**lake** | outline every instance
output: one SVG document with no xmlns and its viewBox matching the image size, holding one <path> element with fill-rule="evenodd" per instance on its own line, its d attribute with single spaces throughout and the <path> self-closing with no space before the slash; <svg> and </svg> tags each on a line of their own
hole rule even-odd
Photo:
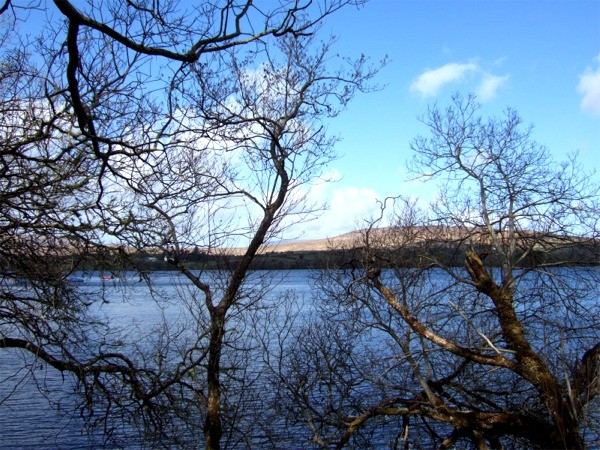
<svg viewBox="0 0 600 450">
<path fill-rule="evenodd" d="M 39 449 L 89 449 L 104 446 L 102 430 L 89 435 L 84 431 L 83 420 L 74 408 L 77 398 L 71 394 L 74 381 L 70 376 L 61 374 L 38 361 L 23 369 L 23 356 L 31 363 L 32 359 L 29 355 L 21 356 L 14 350 L 2 350 L 0 370 L 0 448 Z M 137 339 L 136 344 L 143 344 L 145 331 L 165 320 L 169 323 L 184 323 L 190 314 L 185 302 L 181 300 L 191 285 L 189 281 L 175 272 L 156 272 L 149 275 L 150 285 L 146 284 L 136 273 L 126 273 L 120 278 L 102 281 L 99 273 L 87 274 L 76 274 L 84 279 L 73 284 L 75 289 L 96 299 L 91 307 L 94 314 L 107 317 L 111 323 L 131 332 L 130 338 L 124 338 L 124 346 L 131 345 L 133 339 Z M 307 300 L 301 313 L 307 313 L 312 309 L 310 285 L 311 271 L 297 270 L 286 272 L 257 272 L 249 284 L 255 283 L 258 290 L 265 282 L 271 290 L 265 300 L 266 303 L 279 301 L 289 289 Z M 432 285 L 444 284 L 448 279 L 443 273 L 435 273 L 435 281 Z M 599 338 L 600 330 L 593 328 L 588 330 L 588 342 Z M 597 293 L 590 292 L 590 301 L 594 306 L 592 310 L 597 311 Z M 518 307 L 524 316 L 532 304 L 521 303 Z M 127 448 L 144 448 L 133 441 Z M 210 277 L 216 278 L 220 273 L 206 273 Z M 548 301 L 541 296 L 539 302 Z M 269 279 L 265 281 L 262 277 L 267 275 Z M 261 437 L 256 437 L 256 442 L 260 442 Z M 572 271 L 578 269 L 559 269 Z"/>
<path fill-rule="evenodd" d="M 23 361 L 19 351 L 3 349 L 1 354 L 0 379 L 0 448 L 23 449 L 87 449 L 96 448 L 102 444 L 102 433 L 90 436 L 83 430 L 83 420 L 73 408 L 75 399 L 70 393 L 74 385 L 73 379 L 68 375 L 64 376 L 55 370 L 46 368 L 42 362 L 36 362 L 29 370 L 23 369 Z M 102 299 L 95 302 L 93 306 L 99 315 L 107 315 L 113 324 L 150 327 L 160 322 L 164 316 L 168 321 L 175 321 L 188 311 L 183 305 L 173 300 L 191 283 L 177 272 L 156 272 L 149 275 L 154 295 L 152 299 L 148 285 L 135 273 L 126 273 L 120 278 L 102 281 L 99 273 L 88 274 L 82 273 L 75 274 L 84 280 L 72 284 L 75 288 L 92 295 L 102 293 Z M 270 295 L 275 298 L 285 291 L 292 289 L 300 295 L 309 294 L 309 270 L 297 270 L 283 272 L 272 272 Z M 33 361 L 29 355 L 23 355 L 29 361 Z"/>
</svg>

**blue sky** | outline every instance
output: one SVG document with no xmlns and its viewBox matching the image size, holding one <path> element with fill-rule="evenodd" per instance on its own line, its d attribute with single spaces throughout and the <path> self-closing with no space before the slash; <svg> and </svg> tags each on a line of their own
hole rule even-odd
<svg viewBox="0 0 600 450">
<path fill-rule="evenodd" d="M 366 55 L 376 61 L 388 55 L 389 63 L 378 75 L 376 82 L 385 86 L 384 90 L 358 96 L 343 114 L 329 124 L 329 130 L 343 138 L 336 148 L 341 157 L 328 167 L 341 180 L 331 185 L 314 187 L 315 194 L 329 200 L 332 209 L 317 221 L 305 225 L 302 238 L 333 236 L 360 227 L 360 218 L 372 214 L 376 205 L 374 199 L 401 194 L 427 196 L 435 189 L 434 185 L 406 181 L 406 162 L 410 157 L 409 143 L 416 135 L 425 131 L 417 119 L 431 104 L 447 102 L 453 93 L 476 93 L 483 104 L 483 114 L 499 114 L 507 107 L 515 108 L 526 122 L 535 125 L 533 138 L 548 147 L 558 161 L 576 149 L 587 168 L 600 170 L 600 1 L 572 0 L 469 0 L 371 0 L 363 7 L 345 9 L 327 19 L 321 31 L 339 36 L 335 51 L 351 56 Z"/>
</svg>

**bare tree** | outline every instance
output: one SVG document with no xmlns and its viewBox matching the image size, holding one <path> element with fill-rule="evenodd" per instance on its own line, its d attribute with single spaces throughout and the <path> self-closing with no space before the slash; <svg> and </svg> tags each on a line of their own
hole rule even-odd
<svg viewBox="0 0 600 450">
<path fill-rule="evenodd" d="M 321 389 L 331 383 L 313 373 L 313 381 L 303 386 L 291 383 L 295 404 L 303 412 L 322 445 L 358 443 L 377 432 L 379 445 L 403 442 L 408 446 L 449 448 L 469 443 L 476 448 L 585 448 L 597 442 L 600 351 L 597 294 L 599 275 L 597 245 L 598 188 L 572 158 L 563 164 L 555 164 L 546 149 L 531 139 L 531 128 L 524 128 L 518 115 L 510 109 L 501 118 L 481 119 L 476 98 L 456 96 L 448 109 L 432 108 L 424 120 L 431 134 L 413 141 L 416 174 L 443 179 L 441 195 L 426 215 L 408 200 L 390 214 L 392 226 L 365 230 L 359 249 L 344 271 L 334 271 L 321 286 L 326 301 L 322 305 L 323 320 L 343 339 L 327 340 L 332 348 L 318 357 L 336 374 L 344 374 L 333 393 Z M 293 344 L 298 357 L 317 365 L 315 353 L 302 351 L 300 344 Z M 286 368 L 286 377 L 300 377 L 297 367 Z M 345 355 L 342 367 L 336 357 L 340 351 Z M 357 393 L 367 393 L 368 397 L 356 402 Z"/>
<path fill-rule="evenodd" d="M 80 5 L 57 0 L 52 7 L 7 0 L 0 9 L 7 28 L 5 43 L 18 34 L 2 54 L 2 223 L 2 279 L 0 347 L 21 349 L 62 372 L 74 374 L 83 397 L 82 412 L 90 422 L 104 425 L 108 438 L 116 420 L 139 428 L 153 445 L 200 445 L 219 449 L 224 437 L 241 440 L 247 435 L 236 421 L 235 393 L 224 395 L 223 372 L 240 385 L 248 368 L 242 349 L 250 346 L 240 329 L 262 298 L 263 282 L 244 288 L 257 253 L 266 241 L 284 231 L 292 216 L 298 221 L 311 212 L 314 205 L 303 203 L 303 185 L 318 176 L 323 165 L 333 157 L 334 138 L 327 137 L 324 121 L 337 115 L 374 74 L 362 58 L 332 71 L 329 44 L 318 45 L 313 36 L 320 21 L 343 6 L 360 2 L 339 0 L 318 2 L 284 2 L 267 11 L 249 1 L 208 2 L 194 7 L 182 2 L 90 2 Z M 65 277 L 87 258 L 107 264 L 133 264 L 132 251 L 153 252 L 182 273 L 189 282 L 185 292 L 189 318 L 178 325 L 160 324 L 145 340 L 124 346 L 120 341 L 124 331 L 90 313 L 90 307 L 103 293 L 84 293 L 65 283 Z M 236 263 L 219 279 L 189 270 L 185 259 L 193 245 L 208 251 L 236 245 L 243 248 Z M 38 20 L 40 35 L 31 39 L 20 29 L 24 20 Z M 26 279 L 34 289 L 14 289 L 15 279 Z M 224 350 L 229 366 L 223 370 Z"/>
<path fill-rule="evenodd" d="M 329 73 L 326 68 L 327 45 L 311 55 L 307 51 L 313 46 L 312 40 L 293 38 L 281 40 L 280 58 L 274 49 L 264 48 L 264 59 L 259 65 L 245 66 L 238 60 L 232 60 L 235 76 L 230 83 L 212 83 L 205 71 L 197 79 L 206 86 L 192 91 L 190 104 L 210 105 L 209 110 L 201 111 L 204 127 L 209 122 L 214 135 L 209 138 L 211 145 L 223 146 L 207 152 L 214 156 L 212 167 L 226 167 L 232 159 L 239 159 L 238 172 L 228 172 L 228 176 L 215 178 L 214 168 L 208 174 L 208 179 L 217 184 L 212 191 L 202 190 L 196 181 L 195 189 L 189 190 L 190 199 L 179 205 L 186 208 L 184 223 L 178 223 L 180 214 L 175 206 L 161 207 L 170 200 L 162 193 L 155 199 L 146 199 L 140 204 L 157 215 L 153 223 L 163 222 L 163 234 L 155 245 L 164 251 L 169 262 L 185 274 L 202 294 L 209 322 L 207 340 L 196 345 L 207 349 L 206 362 L 206 420 L 204 428 L 208 448 L 218 448 L 223 432 L 222 413 L 221 364 L 229 315 L 237 316 L 262 298 L 258 294 L 249 295 L 242 289 L 260 247 L 282 228 L 292 215 L 306 215 L 312 205 L 302 205 L 302 194 L 293 194 L 320 173 L 320 167 L 331 158 L 331 147 L 335 140 L 328 137 L 320 124 L 323 117 L 334 116 L 373 73 L 362 69 L 364 61 L 360 61 L 346 72 Z M 209 238 L 205 245 L 210 248 L 236 236 L 249 240 L 218 294 L 212 285 L 186 268 L 183 241 L 194 242 Z M 204 223 L 192 207 L 207 202 L 220 213 L 213 215 L 203 215 Z M 237 202 L 236 218 L 227 219 L 224 210 Z M 163 171 L 154 170 L 152 175 L 164 173 L 170 176 L 178 170 Z M 247 212 L 247 218 L 239 217 L 240 207 Z M 181 182 L 187 183 L 190 173 L 186 172 Z M 207 154 L 203 152 L 202 165 L 206 163 Z M 148 189 L 146 193 L 156 194 L 156 190 Z M 177 203 L 187 197 L 177 196 Z M 159 185 L 168 185 L 161 179 Z"/>
</svg>

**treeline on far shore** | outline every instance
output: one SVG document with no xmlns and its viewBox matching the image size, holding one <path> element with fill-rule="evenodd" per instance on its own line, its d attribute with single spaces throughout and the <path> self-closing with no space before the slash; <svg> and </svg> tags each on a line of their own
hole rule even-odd
<svg viewBox="0 0 600 450">
<path fill-rule="evenodd" d="M 489 267 L 498 265 L 498 259 L 492 250 L 483 246 L 476 248 L 457 248 L 447 244 L 424 248 L 417 246 L 399 249 L 382 249 L 367 252 L 364 248 L 316 251 L 294 251 L 265 253 L 257 255 L 252 264 L 252 269 L 257 270 L 331 269 L 361 268 L 366 260 L 371 265 L 383 268 L 390 267 L 425 267 L 433 265 L 454 266 L 463 266 L 465 261 L 465 252 L 469 250 L 476 251 Z M 109 255 L 80 257 L 75 260 L 71 257 L 69 266 L 76 270 L 131 270 L 154 271 L 175 270 L 174 265 L 168 262 L 164 256 L 149 252 L 136 252 L 128 254 L 125 258 L 116 255 Z M 550 251 L 543 251 L 532 252 L 522 266 L 535 266 L 549 264 L 572 265 L 600 265 L 600 248 L 596 245 L 583 245 L 555 248 Z M 236 268 L 242 256 L 224 253 L 220 254 L 212 254 L 199 251 L 191 251 L 180 255 L 179 260 L 189 270 L 219 270 Z"/>
</svg>

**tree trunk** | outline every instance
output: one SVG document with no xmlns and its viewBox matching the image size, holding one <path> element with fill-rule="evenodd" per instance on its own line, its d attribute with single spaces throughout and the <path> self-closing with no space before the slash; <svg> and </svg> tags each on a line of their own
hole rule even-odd
<svg viewBox="0 0 600 450">
<path fill-rule="evenodd" d="M 515 353 L 515 358 L 517 362 L 516 372 L 531 383 L 537 390 L 556 426 L 558 435 L 553 439 L 558 443 L 562 443 L 565 448 L 574 449 L 583 448 L 583 442 L 578 430 L 578 421 L 570 409 L 566 401 L 558 381 L 554 376 L 540 355 L 533 350 L 514 308 L 512 289 L 498 286 L 486 270 L 481 259 L 475 254 L 467 251 L 466 258 L 466 266 L 476 289 L 485 294 L 493 301 L 504 338 L 508 345 Z"/>
<path fill-rule="evenodd" d="M 225 319 L 226 310 L 220 308 L 216 308 L 211 311 L 211 326 L 208 363 L 207 368 L 207 388 L 208 392 L 207 401 L 207 414 L 204 428 L 205 442 L 206 440 L 205 448 L 208 450 L 219 450 L 222 433 L 222 426 L 220 406 L 221 389 L 220 384 L 220 362 L 223 343 Z"/>
</svg>

